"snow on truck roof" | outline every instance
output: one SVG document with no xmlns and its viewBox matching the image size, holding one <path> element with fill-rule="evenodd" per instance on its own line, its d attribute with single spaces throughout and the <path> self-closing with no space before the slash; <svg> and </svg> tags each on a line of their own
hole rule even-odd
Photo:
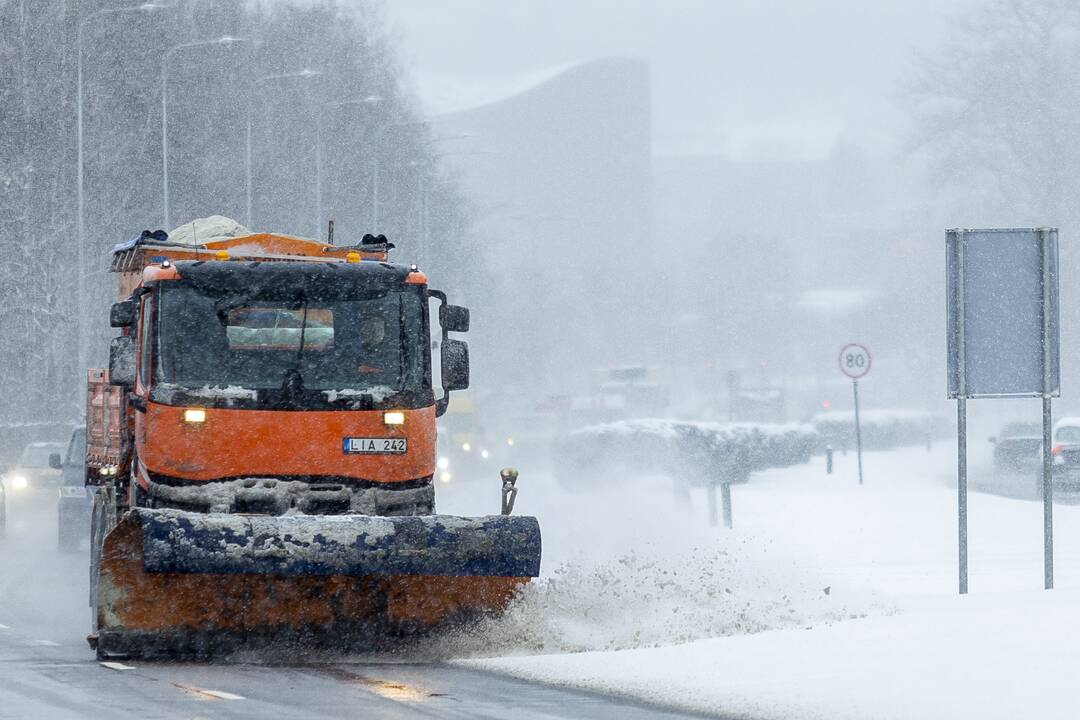
<svg viewBox="0 0 1080 720">
<path fill-rule="evenodd" d="M 386 262 L 394 245 L 383 236 L 364 235 L 357 244 L 336 244 L 273 232 L 253 232 L 231 219 L 223 216 L 213 216 L 186 223 L 169 234 L 162 230 L 146 231 L 112 247 L 111 271 L 132 275 L 166 260 L 173 262 L 190 259 L 196 260 L 309 261 L 334 263 L 368 261 Z M 121 295 L 131 288 L 124 286 L 122 280 Z"/>
<path fill-rule="evenodd" d="M 168 238 L 170 242 L 189 245 L 196 245 L 223 239 L 238 237 L 252 234 L 252 232 L 237 221 L 220 215 L 213 215 L 206 218 L 198 218 L 169 231 Z"/>
</svg>

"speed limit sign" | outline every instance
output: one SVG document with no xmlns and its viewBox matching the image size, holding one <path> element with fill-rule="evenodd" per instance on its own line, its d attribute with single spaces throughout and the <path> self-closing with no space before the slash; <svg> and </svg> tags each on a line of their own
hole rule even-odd
<svg viewBox="0 0 1080 720">
<path fill-rule="evenodd" d="M 839 368 L 845 375 L 854 380 L 858 380 L 868 374 L 871 368 L 871 354 L 867 348 L 859 344 L 852 343 L 843 347 L 839 355 Z"/>
</svg>

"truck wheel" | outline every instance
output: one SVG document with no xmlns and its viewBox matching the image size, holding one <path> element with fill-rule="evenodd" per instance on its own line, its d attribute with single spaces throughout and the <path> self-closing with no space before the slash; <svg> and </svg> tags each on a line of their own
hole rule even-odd
<svg viewBox="0 0 1080 720">
<path fill-rule="evenodd" d="M 138 460 L 137 456 L 133 456 L 131 460 L 131 473 L 128 481 L 129 493 L 128 495 L 129 507 L 133 508 L 138 507 L 142 507 L 147 508 L 151 507 L 149 493 L 138 484 L 136 476 L 136 469 L 138 466 Z"/>
<path fill-rule="evenodd" d="M 117 522 L 116 512 L 115 489 L 111 486 L 104 486 L 95 493 L 91 525 L 89 581 L 89 603 L 91 610 L 91 633 L 97 635 L 97 593 L 99 566 L 105 536 L 111 531 Z"/>
</svg>

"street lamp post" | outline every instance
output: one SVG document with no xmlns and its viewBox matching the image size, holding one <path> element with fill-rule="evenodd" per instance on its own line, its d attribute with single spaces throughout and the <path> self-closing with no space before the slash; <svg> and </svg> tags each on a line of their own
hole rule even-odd
<svg viewBox="0 0 1080 720">
<path fill-rule="evenodd" d="M 380 96 L 371 95 L 364 98 L 326 103 L 322 107 L 330 109 L 339 109 L 343 107 L 354 107 L 358 106 L 370 108 L 375 106 L 383 100 Z M 316 185 L 318 214 L 321 233 L 323 209 L 322 180 L 322 169 L 320 164 Z M 323 140 L 323 115 L 320 111 L 317 117 L 317 139 L 319 158 L 325 152 L 322 148 Z"/>
<path fill-rule="evenodd" d="M 170 221 L 168 155 L 168 111 L 167 78 L 168 62 L 171 55 L 181 50 L 217 45 L 224 46 L 247 42 L 247 39 L 226 36 L 212 40 L 183 43 L 170 48 L 162 55 L 161 76 L 160 80 L 161 108 L 162 181 L 162 200 L 164 228 L 167 232 L 172 227 Z"/>
<path fill-rule="evenodd" d="M 380 144 L 382 140 L 389 131 L 395 128 L 426 124 L 430 121 L 426 119 L 386 124 L 377 130 L 372 138 L 371 167 L 371 221 L 369 231 L 373 233 L 378 233 L 379 217 L 379 192 Z"/>
<path fill-rule="evenodd" d="M 174 5 L 144 3 L 137 6 L 127 6 L 101 9 L 92 13 L 78 23 L 77 30 L 77 81 L 76 85 L 77 109 L 77 259 L 78 266 L 77 279 L 77 317 L 78 321 L 77 358 L 79 373 L 85 371 L 87 363 L 87 330 L 84 315 L 86 304 L 86 286 L 85 281 L 86 267 L 85 204 L 84 169 L 83 89 L 84 74 L 83 69 L 83 50 L 84 30 L 89 23 L 104 16 L 134 12 L 151 12 L 158 9 L 172 9 Z"/>
<path fill-rule="evenodd" d="M 417 184 L 419 210 L 418 217 L 420 228 L 420 244 L 417 254 L 417 264 L 424 268 L 430 251 L 430 232 L 431 220 L 430 216 L 431 182 L 425 169 L 434 169 L 436 161 L 432 159 L 417 159 L 406 163 L 410 167 L 415 168 L 417 172 Z M 480 150 L 453 151 L 442 153 L 437 157 L 442 158 L 452 156 L 485 156 L 498 155 L 498 151 L 480 149 Z M 449 139 L 470 138 L 475 136 L 468 134 L 464 134 L 441 139 Z"/>
<path fill-rule="evenodd" d="M 321 133 L 317 120 L 316 125 L 315 159 L 316 171 L 316 238 L 321 237 L 321 168 L 322 164 Z M 246 128 L 246 144 L 247 148 L 246 169 L 249 190 L 247 214 L 249 228 L 252 222 L 251 178 L 252 174 L 252 125 L 251 104 L 249 101 Z M 301 71 L 263 76 L 255 80 L 253 84 L 257 86 L 266 81 L 298 78 L 308 79 L 322 76 L 323 72 L 306 68 Z"/>
</svg>

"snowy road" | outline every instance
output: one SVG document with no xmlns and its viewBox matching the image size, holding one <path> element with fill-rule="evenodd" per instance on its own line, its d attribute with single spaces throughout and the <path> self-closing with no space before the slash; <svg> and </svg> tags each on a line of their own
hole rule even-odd
<svg viewBox="0 0 1080 720">
<path fill-rule="evenodd" d="M 88 626 L 86 553 L 58 554 L 55 543 L 55 518 L 47 498 L 35 508 L 21 504 L 10 506 L 8 536 L 0 542 L 0 718 L 99 718 L 106 706 L 112 718 L 325 718 L 348 717 L 405 718 L 619 718 L 625 720 L 687 717 L 589 694 L 557 689 L 440 663 L 407 664 L 384 662 L 346 663 L 316 666 L 211 665 L 129 662 L 130 669 L 110 669 L 96 662 L 84 639 Z"/>
</svg>

